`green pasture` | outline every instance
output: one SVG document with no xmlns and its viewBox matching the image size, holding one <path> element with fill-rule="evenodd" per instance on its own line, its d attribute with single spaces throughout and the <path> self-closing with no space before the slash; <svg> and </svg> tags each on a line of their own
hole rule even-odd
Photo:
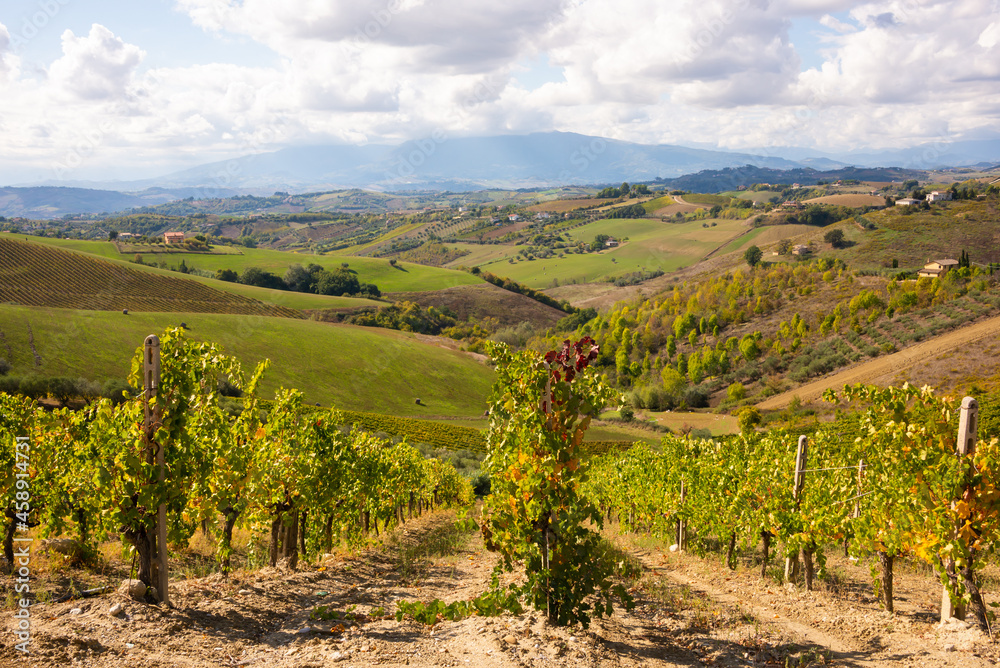
<svg viewBox="0 0 1000 668">
<path fill-rule="evenodd" d="M 725 195 L 694 193 L 690 193 L 682 196 L 683 201 L 692 204 L 702 204 L 710 206 L 718 205 L 725 206 L 729 204 L 731 197 Z"/>
<path fill-rule="evenodd" d="M 493 371 L 464 354 L 418 341 L 413 335 L 390 330 L 328 324 L 307 320 L 231 315 L 171 313 L 132 313 L 81 311 L 0 305 L 0 356 L 11 357 L 13 375 L 71 376 L 100 381 L 127 376 L 133 355 L 148 334 L 161 334 L 166 328 L 185 323 L 192 338 L 220 343 L 226 352 L 237 356 L 247 369 L 266 357 L 272 361 L 263 386 L 266 396 L 281 387 L 300 389 L 307 402 L 353 410 L 417 417 L 482 415 L 493 379 Z M 37 365 L 29 343 L 29 327 L 40 361 Z"/>
<path fill-rule="evenodd" d="M 674 199 L 668 195 L 664 195 L 642 203 L 647 214 L 650 214 L 662 208 L 676 203 Z"/>
<path fill-rule="evenodd" d="M 532 260 L 523 260 L 512 263 L 501 259 L 479 265 L 483 269 L 536 288 L 550 287 L 556 280 L 559 284 L 592 282 L 642 269 L 670 271 L 695 263 L 711 251 L 728 242 L 745 229 L 745 221 L 737 220 L 694 221 L 682 223 L 667 223 L 646 219 L 605 219 L 571 230 L 572 239 L 590 243 L 597 234 L 608 234 L 616 239 L 629 238 L 621 246 L 596 253 L 576 254 Z M 715 227 L 702 227 L 713 222 L 717 223 Z M 518 249 L 512 247 L 511 255 Z"/>
<path fill-rule="evenodd" d="M 732 196 L 741 199 L 762 203 L 766 203 L 773 197 L 781 197 L 781 191 L 739 191 L 741 192 L 732 193 Z"/>
</svg>

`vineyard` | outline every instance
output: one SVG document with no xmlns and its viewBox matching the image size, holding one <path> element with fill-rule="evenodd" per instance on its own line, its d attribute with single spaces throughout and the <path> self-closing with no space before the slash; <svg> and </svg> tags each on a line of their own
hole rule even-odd
<svg viewBox="0 0 1000 668">
<path fill-rule="evenodd" d="M 302 314 L 292 309 L 266 304 L 244 296 L 217 290 L 198 282 L 141 271 L 56 248 L 0 238 L 0 302 L 34 306 L 105 311 L 124 310 L 156 312 L 224 313 L 245 315 L 301 318 Z"/>
<path fill-rule="evenodd" d="M 326 551 L 342 541 L 353 545 L 437 504 L 470 503 L 471 487 L 450 465 L 423 457 L 414 448 L 357 431 L 345 431 L 336 412 L 303 409 L 301 392 L 283 389 L 271 404 L 262 404 L 256 391 L 268 365 L 263 362 L 250 374 L 213 344 L 191 342 L 178 330 L 169 330 L 163 338 L 160 389 L 146 407 L 142 397 L 119 402 L 102 399 L 79 411 L 44 411 L 26 398 L 0 395 L 0 494 L 8 500 L 3 549 L 9 564 L 13 564 L 14 542 L 33 529 L 43 535 L 73 535 L 82 546 L 91 546 L 118 532 L 136 550 L 138 578 L 148 585 L 156 582 L 153 557 L 157 552 L 154 524 L 161 503 L 167 510 L 169 541 L 187 541 L 199 526 L 215 526 L 221 538 L 215 555 L 223 572 L 230 569 L 232 531 L 239 525 L 271 537 L 266 549 L 271 566 L 285 558 L 292 569 L 308 543 L 311 552 Z M 234 415 L 222 405 L 215 389 L 222 378 L 244 391 L 243 408 Z M 135 357 L 130 384 L 143 387 L 142 357 Z M 153 455 L 162 452 L 163 477 Z"/>
<path fill-rule="evenodd" d="M 887 611 L 893 611 L 893 560 L 904 557 L 929 564 L 947 587 L 955 607 L 967 606 L 984 631 L 989 630 L 988 613 L 979 590 L 978 570 L 1000 542 L 1000 491 L 996 474 L 1000 465 L 1000 442 L 993 436 L 975 441 L 975 424 L 961 432 L 958 407 L 953 400 L 938 398 L 930 390 L 911 387 L 879 389 L 857 386 L 825 395 L 829 401 L 859 404 L 855 411 L 807 436 L 778 430 L 762 433 L 749 432 L 731 439 L 695 441 L 667 436 L 660 452 L 643 446 L 598 458 L 588 479 L 588 493 L 606 514 L 616 516 L 628 531 L 671 537 L 680 548 L 702 552 L 724 546 L 726 563 L 735 568 L 735 552 L 763 544 L 762 575 L 766 575 L 772 555 L 787 559 L 784 580 L 797 580 L 799 559 L 806 589 L 812 589 L 814 578 L 823 577 L 826 551 L 832 545 L 857 559 L 878 558 L 878 573 L 873 569 L 874 587 Z"/>
<path fill-rule="evenodd" d="M 146 391 L 122 402 L 98 401 L 79 411 L 43 411 L 27 399 L 0 395 L 0 491 L 7 500 L 3 552 L 11 565 L 23 538 L 72 537 L 85 551 L 119 535 L 130 548 L 149 604 L 159 599 L 161 541 L 176 546 L 209 527 L 218 538 L 214 557 L 225 578 L 170 585 L 181 607 L 147 606 L 123 623 L 104 613 L 77 621 L 123 629 L 110 631 L 123 648 L 118 662 L 135 661 L 139 619 L 183 618 L 205 602 L 226 614 L 197 616 L 183 651 L 203 646 L 205 623 L 234 663 L 260 661 L 296 668 L 344 660 L 347 646 L 358 652 L 382 651 L 389 656 L 354 655 L 370 664 L 399 656 L 400 641 L 440 657 L 441 641 L 459 634 L 475 640 L 460 653 L 484 652 L 483 633 L 512 658 L 543 647 L 563 664 L 589 656 L 583 639 L 610 636 L 604 650 L 623 658 L 637 642 L 645 653 L 686 641 L 685 666 L 727 654 L 721 665 L 828 665 L 832 654 L 816 648 L 807 656 L 770 645 L 744 609 L 721 610 L 661 633 L 687 594 L 671 594 L 651 575 L 680 564 L 666 549 L 623 552 L 606 538 L 616 530 L 677 543 L 671 550 L 720 558 L 731 568 L 756 561 L 761 584 L 802 582 L 806 593 L 829 580 L 826 557 L 841 550 L 862 563 L 873 562 L 873 587 L 886 611 L 893 610 L 895 560 L 926 563 L 947 587 L 949 606 L 988 632 L 993 615 L 985 606 L 983 567 L 1000 540 L 996 401 L 987 396 L 981 416 L 971 399 L 960 406 L 925 389 L 852 387 L 825 397 L 843 408 L 837 420 L 798 434 L 776 429 L 717 439 L 666 436 L 659 447 L 597 448 L 584 440 L 592 419 L 621 398 L 592 367 L 601 351 L 587 338 L 539 356 L 490 345 L 497 372 L 488 431 L 308 406 L 294 389 L 264 400 L 259 390 L 268 362 L 248 372 L 214 344 L 189 342 L 180 330 L 168 330 L 159 342 L 159 374 L 147 353 L 135 356 L 130 382 Z M 427 541 L 470 530 L 464 511 L 473 501 L 471 486 L 453 468 L 383 434 L 471 448 L 481 438 L 492 487 L 478 519 L 481 548 L 437 547 L 463 554 L 448 568 L 469 578 L 458 591 L 413 568 L 414 554 L 400 556 L 405 598 L 385 582 L 396 575 L 362 566 L 378 553 L 338 566 L 330 576 L 342 583 L 359 564 L 366 573 L 336 595 L 342 606 L 324 602 L 332 593 L 322 589 L 332 550 L 369 545 L 371 533 L 394 542 L 430 531 Z M 295 614 L 293 627 L 258 640 L 273 623 L 252 622 L 254 642 L 239 634 L 243 605 L 277 607 Z M 746 635 L 713 651 L 689 640 L 696 633 L 719 633 L 728 623 Z M 246 559 L 281 569 L 253 574 L 256 584 L 240 590 Z M 261 580 L 288 573 L 290 592 L 261 594 Z M 222 401 L 215 389 L 221 379 L 244 391 L 240 402 Z M 457 523 L 436 514 L 420 517 L 425 509 L 459 507 Z M 248 555 L 233 549 L 236 530 L 252 534 Z M 47 651 L 53 666 L 77 653 L 71 639 L 66 653 Z M 187 623 L 172 624 L 146 638 L 186 632 Z M 655 666 L 677 648 L 635 660 Z M 175 665 L 207 665 L 205 657 L 185 658 Z M 282 659 L 266 652 L 294 643 Z M 433 627 L 438 635 L 414 632 L 414 624 Z M 744 569 L 730 579 L 751 587 Z M 203 594 L 210 587 L 223 587 L 226 597 Z M 108 651 L 83 637 L 87 651 Z M 533 606 L 548 623 L 524 615 Z"/>
<path fill-rule="evenodd" d="M 397 437 L 405 437 L 409 443 L 424 443 L 441 449 L 487 453 L 486 433 L 473 428 L 433 421 L 363 412 L 339 411 L 344 424 L 352 425 L 369 432 Z M 633 444 L 629 441 L 599 440 L 588 440 L 583 443 L 584 450 L 590 453 L 603 453 L 614 450 L 628 449 Z"/>
</svg>

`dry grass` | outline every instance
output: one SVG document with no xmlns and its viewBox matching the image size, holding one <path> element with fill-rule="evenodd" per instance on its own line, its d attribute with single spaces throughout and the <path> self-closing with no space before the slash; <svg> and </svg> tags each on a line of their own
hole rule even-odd
<svg viewBox="0 0 1000 668">
<path fill-rule="evenodd" d="M 472 318 L 481 320 L 487 317 L 495 318 L 502 326 L 516 325 L 526 321 L 544 327 L 548 327 L 567 314 L 559 310 L 540 303 L 528 297 L 511 292 L 490 284 L 481 284 L 473 286 L 458 286 L 430 292 L 407 293 L 401 297 L 425 307 L 448 308 L 461 319 Z"/>
<path fill-rule="evenodd" d="M 876 206 L 885 206 L 885 201 L 884 197 L 853 193 L 851 194 L 836 194 L 805 200 L 804 204 L 827 204 L 853 207 Z"/>
<path fill-rule="evenodd" d="M 584 199 L 568 199 L 554 200 L 527 207 L 525 211 L 534 212 L 564 213 L 591 206 L 598 202 L 598 200 L 588 198 Z"/>
</svg>

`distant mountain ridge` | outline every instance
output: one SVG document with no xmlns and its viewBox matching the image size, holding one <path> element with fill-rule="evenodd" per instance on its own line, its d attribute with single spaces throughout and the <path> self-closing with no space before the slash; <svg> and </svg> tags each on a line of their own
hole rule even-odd
<svg viewBox="0 0 1000 668">
<path fill-rule="evenodd" d="M 0 187 L 0 215 L 7 217 L 21 217 L 37 219 L 52 219 L 74 214 L 90 214 L 111 213 L 128 209 L 161 204 L 190 197 L 199 198 L 204 197 L 204 190 L 199 188 L 181 188 L 177 189 L 149 188 L 140 192 L 125 192 L 74 187 L 52 186 L 36 186 L 32 187 Z M 229 197 L 240 193 L 231 189 L 218 196 Z"/>
<path fill-rule="evenodd" d="M 449 138 L 441 134 L 395 146 L 378 144 L 362 146 L 308 146 L 284 148 L 273 153 L 251 155 L 205 165 L 165 176 L 156 183 L 170 187 L 226 185 L 230 187 L 279 189 L 294 192 L 321 189 L 363 188 L 387 191 L 426 189 L 465 191 L 499 187 L 512 189 L 564 185 L 588 185 L 626 180 L 639 181 L 678 176 L 696 171 L 746 164 L 782 169 L 798 167 L 798 163 L 776 156 L 759 156 L 670 145 L 651 146 L 572 133 L 555 132 L 475 138 Z"/>
<path fill-rule="evenodd" d="M 927 173 L 919 170 L 895 168 L 866 168 L 846 167 L 838 169 L 822 171 L 810 168 L 798 168 L 787 170 L 778 170 L 745 165 L 737 168 L 727 168 L 720 170 L 706 170 L 672 179 L 664 179 L 657 181 L 671 189 L 676 189 L 708 193 L 717 193 L 761 183 L 814 185 L 820 180 L 854 179 L 860 181 L 898 181 L 923 178 Z"/>
<path fill-rule="evenodd" d="M 840 175 L 840 170 L 894 167 L 924 169 L 1000 162 L 1000 140 L 929 143 L 910 148 L 850 153 L 830 153 L 798 147 L 774 147 L 735 152 L 674 145 L 648 145 L 565 132 L 469 138 L 435 133 L 428 138 L 396 144 L 292 146 L 268 153 L 257 153 L 202 165 L 154 179 L 114 183 L 51 183 L 25 188 L 0 188 L 0 215 L 53 219 L 68 214 L 110 213 L 192 197 L 196 199 L 224 198 L 240 194 L 269 195 L 276 191 L 304 193 L 358 188 L 386 192 L 541 188 L 562 185 L 605 185 L 610 183 L 659 181 L 683 189 L 717 191 L 761 181 L 804 182 L 817 178 L 876 178 Z"/>
</svg>

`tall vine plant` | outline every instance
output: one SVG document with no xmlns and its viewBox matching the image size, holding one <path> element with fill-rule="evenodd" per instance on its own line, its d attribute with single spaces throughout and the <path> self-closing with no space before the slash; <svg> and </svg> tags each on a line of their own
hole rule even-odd
<svg viewBox="0 0 1000 668">
<path fill-rule="evenodd" d="M 612 614 L 615 598 L 629 608 L 633 601 L 624 588 L 611 582 L 613 564 L 600 557 L 602 516 L 597 507 L 580 492 L 588 470 L 582 439 L 592 419 L 608 403 L 618 398 L 616 392 L 588 366 L 600 352 L 589 336 L 577 342 L 565 341 L 561 348 L 538 358 L 529 353 L 515 353 L 500 343 L 488 347 L 498 375 L 490 405 L 487 466 L 492 476 L 492 495 L 487 499 L 482 527 L 487 546 L 502 555 L 493 580 L 497 588 L 502 572 L 512 572 L 523 561 L 527 582 L 515 589 L 555 625 L 588 624 L 592 614 L 600 617 Z"/>
</svg>

